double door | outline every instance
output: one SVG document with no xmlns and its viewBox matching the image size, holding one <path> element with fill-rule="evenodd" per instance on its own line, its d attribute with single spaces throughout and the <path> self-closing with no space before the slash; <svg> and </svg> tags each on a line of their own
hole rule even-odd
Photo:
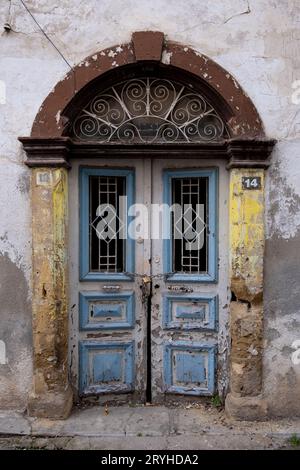
<svg viewBox="0 0 300 470">
<path fill-rule="evenodd" d="M 73 380 L 80 396 L 94 396 L 104 400 L 160 403 L 169 400 L 180 400 L 185 396 L 210 396 L 225 388 L 227 379 L 226 361 L 227 337 L 226 238 L 226 173 L 221 166 L 212 166 L 195 160 L 181 161 L 137 159 L 133 160 L 112 161 L 110 166 L 93 163 L 75 166 L 71 180 L 70 219 L 79 230 L 71 231 L 70 286 L 72 300 L 70 358 Z M 220 226 L 220 201 L 222 206 L 224 224 Z"/>
</svg>

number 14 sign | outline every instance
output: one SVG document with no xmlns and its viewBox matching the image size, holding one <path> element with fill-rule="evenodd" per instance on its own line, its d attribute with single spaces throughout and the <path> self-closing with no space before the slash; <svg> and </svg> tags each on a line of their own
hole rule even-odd
<svg viewBox="0 0 300 470">
<path fill-rule="evenodd" d="M 242 177 L 242 187 L 243 189 L 250 190 L 261 189 L 261 177 L 255 176 L 244 176 L 246 177 Z"/>
</svg>

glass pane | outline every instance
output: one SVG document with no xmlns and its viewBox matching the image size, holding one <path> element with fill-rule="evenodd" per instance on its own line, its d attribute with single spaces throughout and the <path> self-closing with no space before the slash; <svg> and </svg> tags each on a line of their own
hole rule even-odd
<svg viewBox="0 0 300 470">
<path fill-rule="evenodd" d="M 89 241 L 90 271 L 105 272 L 125 272 L 125 240 L 120 238 L 122 219 L 119 197 L 126 195 L 126 181 L 125 177 L 113 176 L 89 176 L 89 183 L 90 192 L 89 197 L 89 206 L 90 210 L 89 219 Z"/>
<path fill-rule="evenodd" d="M 178 210 L 173 212 L 172 217 L 172 225 L 173 251 L 172 255 L 173 265 L 173 272 L 198 273 L 205 273 L 208 269 L 208 232 L 207 228 L 208 222 L 208 177 L 185 177 L 183 178 L 174 178 L 172 181 L 172 204 L 177 205 Z"/>
</svg>

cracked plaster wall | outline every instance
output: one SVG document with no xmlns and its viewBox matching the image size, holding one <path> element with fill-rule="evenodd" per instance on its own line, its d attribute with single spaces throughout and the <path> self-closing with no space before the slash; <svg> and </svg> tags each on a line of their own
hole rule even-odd
<svg viewBox="0 0 300 470">
<path fill-rule="evenodd" d="M 188 45 L 209 56 L 233 74 L 255 104 L 265 125 L 268 137 L 279 139 L 267 180 L 265 314 L 264 388 L 273 414 L 299 413 L 300 366 L 291 363 L 291 343 L 300 337 L 300 185 L 299 181 L 300 171 L 300 104 L 292 104 L 293 82 L 300 79 L 299 45 L 300 37 L 300 3 L 296 0 L 225 0 L 221 2 L 209 2 L 202 0 L 127 0 L 88 0 L 84 2 L 77 0 L 26 0 L 28 7 L 71 65 L 75 65 L 88 55 L 118 43 L 129 42 L 132 32 L 146 29 L 163 31 L 169 39 Z M 0 32 L 0 79 L 6 83 L 6 103 L 0 105 L 0 172 L 1 176 L 0 197 L 0 288 L 1 296 L 0 319 L 0 337 L 6 344 L 8 362 L 0 366 L 0 395 L 3 407 L 20 408 L 25 407 L 31 380 L 30 294 L 30 261 L 31 253 L 29 171 L 23 164 L 24 154 L 16 137 L 29 134 L 32 123 L 40 105 L 49 92 L 68 70 L 67 64 L 42 34 L 18 0 L 0 0 L 0 29 L 8 21 L 13 29 L 8 33 Z"/>
</svg>

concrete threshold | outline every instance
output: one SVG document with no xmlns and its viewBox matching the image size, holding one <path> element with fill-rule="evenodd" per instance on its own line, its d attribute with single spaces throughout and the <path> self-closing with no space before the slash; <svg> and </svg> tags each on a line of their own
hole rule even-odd
<svg viewBox="0 0 300 470">
<path fill-rule="evenodd" d="M 0 449 L 10 448 L 75 449 L 163 449 L 167 450 L 176 449 L 268 449 L 297 447 L 296 435 L 300 436 L 300 419 L 273 420 L 261 422 L 248 422 L 234 421 L 226 417 L 223 409 L 208 407 L 193 407 L 189 405 L 181 408 L 172 408 L 160 406 L 117 407 L 107 408 L 98 406 L 74 410 L 68 419 L 62 421 L 36 418 L 31 418 L 21 413 L 0 411 Z"/>
</svg>

